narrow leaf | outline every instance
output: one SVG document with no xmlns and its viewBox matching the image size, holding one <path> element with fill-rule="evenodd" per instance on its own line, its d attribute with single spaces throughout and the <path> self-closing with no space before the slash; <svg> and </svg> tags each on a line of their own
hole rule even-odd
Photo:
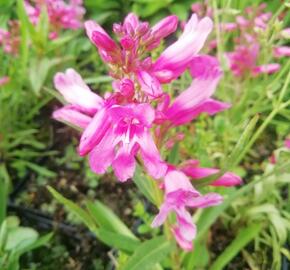
<svg viewBox="0 0 290 270">
<path fill-rule="evenodd" d="M 112 210 L 103 204 L 99 201 L 91 202 L 87 201 L 86 206 L 90 213 L 92 217 L 101 228 L 127 236 L 131 238 L 137 239 L 127 226 L 126 226 Z"/>
<path fill-rule="evenodd" d="M 215 261 L 210 268 L 210 270 L 222 270 L 241 250 L 259 234 L 262 228 L 261 224 L 254 223 L 256 224 L 252 224 L 247 227 L 242 229 L 231 243 L 224 251 Z"/>
<path fill-rule="evenodd" d="M 123 270 L 141 270 L 152 269 L 153 266 L 163 260 L 167 255 L 169 253 L 175 248 L 174 244 L 165 239 L 165 237 L 161 236 L 163 237 L 158 237 L 147 241 L 141 244 L 130 258 L 123 268 Z"/>
<path fill-rule="evenodd" d="M 90 230 L 94 231 L 96 228 L 94 221 L 92 219 L 88 213 L 70 200 L 64 197 L 54 189 L 52 187 L 48 186 L 47 187 L 47 188 L 49 191 L 57 201 L 61 203 L 68 208 L 69 212 L 70 211 L 78 217 L 81 221 L 85 223 L 85 224 Z"/>
</svg>

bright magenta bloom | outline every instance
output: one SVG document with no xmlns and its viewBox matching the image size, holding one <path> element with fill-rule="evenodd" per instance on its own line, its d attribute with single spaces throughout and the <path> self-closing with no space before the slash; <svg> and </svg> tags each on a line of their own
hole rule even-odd
<svg viewBox="0 0 290 270">
<path fill-rule="evenodd" d="M 93 171 L 100 174 L 104 173 L 111 164 L 119 181 L 125 181 L 133 176 L 135 169 L 135 156 L 139 151 L 149 174 L 156 179 L 160 178 L 165 174 L 166 166 L 162 160 L 150 134 L 150 129 L 155 117 L 154 109 L 148 104 L 144 103 L 131 103 L 124 105 L 117 105 L 117 99 L 118 95 L 113 95 L 105 100 L 91 91 L 81 78 L 79 74 L 72 69 L 68 69 L 65 73 L 56 73 L 54 81 L 56 89 L 63 95 L 65 99 L 70 105 L 64 107 L 54 112 L 53 117 L 58 120 L 70 123 L 84 130 L 81 139 L 79 149 L 80 155 L 85 155 L 89 153 L 90 164 Z"/>
<path fill-rule="evenodd" d="M 164 223 L 167 217 L 170 212 L 175 212 L 177 221 L 177 225 L 172 228 L 176 240 L 182 249 L 187 250 L 192 250 L 192 242 L 196 235 L 196 227 L 192 220 L 190 213 L 186 209 L 186 207 L 193 208 L 204 208 L 220 204 L 223 199 L 219 194 L 213 193 L 209 193 L 205 195 L 201 195 L 191 184 L 187 176 L 182 172 L 170 167 L 167 172 L 164 178 L 165 194 L 165 202 L 161 205 L 159 213 L 153 221 L 152 226 L 155 227 L 159 226 Z"/>
<path fill-rule="evenodd" d="M 222 75 L 219 64 L 216 58 L 209 56 L 195 56 L 190 63 L 190 71 L 193 78 L 191 85 L 176 98 L 169 107 L 169 97 L 165 97 L 164 103 L 160 108 L 158 122 L 170 121 L 174 125 L 181 125 L 189 122 L 202 113 L 208 113 L 209 115 L 213 115 L 230 107 L 230 104 L 221 102 L 210 98 L 213 94 Z"/>
<path fill-rule="evenodd" d="M 135 155 L 140 152 L 145 167 L 150 175 L 156 179 L 163 177 L 166 170 L 166 164 L 162 161 L 157 148 L 150 134 L 150 130 L 155 116 L 153 108 L 148 104 L 133 104 L 135 103 L 124 106 L 116 105 L 103 109 L 95 115 L 93 120 L 85 130 L 82 136 L 79 149 L 79 154 L 84 155 L 90 151 L 90 163 L 92 170 L 98 173 L 104 173 L 111 164 L 117 177 L 121 182 L 133 177 L 135 169 Z"/>
</svg>

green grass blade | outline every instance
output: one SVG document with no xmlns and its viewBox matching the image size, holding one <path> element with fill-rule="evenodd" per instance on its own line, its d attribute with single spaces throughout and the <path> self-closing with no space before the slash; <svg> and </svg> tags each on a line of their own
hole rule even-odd
<svg viewBox="0 0 290 270">
<path fill-rule="evenodd" d="M 210 268 L 210 270 L 222 270 L 241 250 L 257 236 L 260 232 L 262 228 L 262 224 L 252 224 L 247 227 L 240 230 L 236 237 L 231 243 L 224 251 L 214 262 Z"/>
</svg>

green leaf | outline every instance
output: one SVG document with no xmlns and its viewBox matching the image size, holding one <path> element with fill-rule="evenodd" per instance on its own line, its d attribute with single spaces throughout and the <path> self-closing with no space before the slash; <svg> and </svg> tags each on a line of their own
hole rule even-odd
<svg viewBox="0 0 290 270">
<path fill-rule="evenodd" d="M 128 253 L 133 253 L 136 249 L 141 243 L 140 241 L 124 235 L 113 232 L 108 231 L 104 229 L 98 229 L 93 232 L 96 234 L 97 238 L 109 246 L 116 248 Z"/>
<path fill-rule="evenodd" d="M 47 188 L 54 198 L 65 206 L 70 211 L 78 217 L 90 230 L 94 231 L 96 228 L 94 221 L 87 212 L 71 201 L 64 197 L 54 189 L 52 187 L 48 186 Z"/>
<path fill-rule="evenodd" d="M 145 177 L 139 165 L 138 167 L 137 165 L 136 170 L 133 179 L 133 181 L 137 186 L 139 190 L 148 200 L 154 204 L 155 204 L 155 201 L 154 196 L 152 183 Z"/>
<path fill-rule="evenodd" d="M 47 244 L 51 239 L 53 237 L 53 233 L 49 233 L 45 235 L 40 237 L 35 241 L 31 244 L 25 247 L 22 247 L 18 252 L 19 255 L 21 255 L 25 253 L 34 249 L 36 249 Z"/>
<path fill-rule="evenodd" d="M 27 161 L 22 160 L 21 162 L 24 164 L 32 170 L 41 175 L 47 177 L 51 178 L 57 176 L 55 175 L 57 174 L 52 171 L 38 165 L 34 163 Z"/>
<path fill-rule="evenodd" d="M 6 240 L 5 250 L 10 251 L 14 249 L 15 250 L 19 250 L 26 247 L 30 245 L 36 241 L 38 237 L 38 235 L 37 231 L 36 231 L 31 228 L 21 227 L 17 227 L 12 229 L 8 229 L 7 242 Z"/>
<path fill-rule="evenodd" d="M 35 58 L 30 64 L 29 74 L 30 82 L 32 88 L 34 92 L 38 95 L 47 77 L 49 70 L 54 66 L 62 62 L 67 59 L 54 58 L 54 59 L 43 58 L 40 60 Z"/>
<path fill-rule="evenodd" d="M 262 228 L 262 224 L 254 223 L 256 224 L 252 224 L 245 228 L 241 229 L 237 236 L 236 237 L 231 243 L 223 252 L 223 253 L 219 255 L 210 268 L 210 270 L 222 270 L 241 250 L 259 234 Z"/>
<path fill-rule="evenodd" d="M 87 210 L 88 209 L 90 214 L 97 224 L 103 229 L 121 234 L 122 235 L 129 236 L 130 238 L 137 239 L 127 226 L 126 226 L 112 210 L 103 204 L 99 201 L 92 202 L 88 201 L 86 203 Z"/>
<path fill-rule="evenodd" d="M 4 220 L 6 216 L 6 211 L 7 201 L 9 190 L 9 186 L 11 182 L 9 175 L 6 168 L 4 164 L 0 165 L 0 206 L 0 226 Z"/>
<path fill-rule="evenodd" d="M 133 255 L 132 255 L 124 266 L 122 270 L 141 270 L 152 269 L 153 266 L 163 260 L 167 255 L 169 253 L 175 248 L 175 245 L 171 242 L 170 242 L 164 238 L 166 237 L 161 236 L 147 241 L 141 244 L 136 250 Z"/>
</svg>

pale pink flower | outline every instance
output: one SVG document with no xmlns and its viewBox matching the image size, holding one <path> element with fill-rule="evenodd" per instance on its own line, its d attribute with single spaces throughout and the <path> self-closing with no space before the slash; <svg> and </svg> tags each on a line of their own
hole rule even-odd
<svg viewBox="0 0 290 270">
<path fill-rule="evenodd" d="M 67 69 L 65 73 L 57 73 L 54 78 L 54 84 L 56 89 L 62 94 L 65 99 L 69 104 L 73 105 L 81 111 L 89 114 L 94 115 L 103 105 L 103 99 L 99 96 L 91 91 L 89 87 L 86 84 L 81 77 L 75 70 L 71 69 Z"/>
<path fill-rule="evenodd" d="M 206 113 L 212 115 L 230 107 L 230 104 L 224 103 L 210 98 L 213 94 L 222 75 L 222 71 L 216 58 L 209 56 L 199 56 L 193 58 L 190 64 L 190 71 L 193 78 L 191 85 L 176 98 L 170 106 L 167 98 L 162 107 L 160 107 L 157 121 L 161 122 L 164 121 L 169 121 L 174 125 L 181 125 L 191 121 L 192 120 L 202 113 Z"/>
<path fill-rule="evenodd" d="M 169 213 L 173 211 L 176 215 L 177 224 L 172 229 L 175 238 L 181 248 L 187 251 L 191 250 L 193 246 L 192 242 L 196 235 L 196 227 L 189 212 L 187 211 L 186 207 L 193 208 L 204 208 L 220 204 L 223 199 L 219 194 L 213 193 L 209 193 L 205 195 L 201 195 L 191 184 L 188 178 L 184 173 L 173 168 L 169 167 L 164 179 L 165 194 L 165 198 L 163 203 L 160 207 L 159 213 L 152 222 L 152 227 L 157 227 L 164 223 Z"/>
<path fill-rule="evenodd" d="M 278 46 L 280 47 L 275 47 L 273 51 L 274 56 L 278 58 L 285 57 L 285 56 L 288 57 L 290 56 L 290 47 L 288 46 Z"/>
<path fill-rule="evenodd" d="M 91 121 L 92 119 L 90 116 L 78 110 L 80 108 L 72 105 L 67 105 L 53 112 L 53 118 L 59 121 L 67 123 L 72 125 L 81 129 L 85 129 Z"/>
<path fill-rule="evenodd" d="M 213 24 L 210 18 L 206 17 L 199 21 L 197 17 L 194 13 L 186 24 L 184 30 L 182 34 L 177 41 L 163 51 L 157 60 L 153 65 L 154 74 L 162 83 L 169 82 L 177 77 L 188 68 L 189 64 L 201 49 L 203 46 L 207 37 L 212 30 Z"/>
</svg>

